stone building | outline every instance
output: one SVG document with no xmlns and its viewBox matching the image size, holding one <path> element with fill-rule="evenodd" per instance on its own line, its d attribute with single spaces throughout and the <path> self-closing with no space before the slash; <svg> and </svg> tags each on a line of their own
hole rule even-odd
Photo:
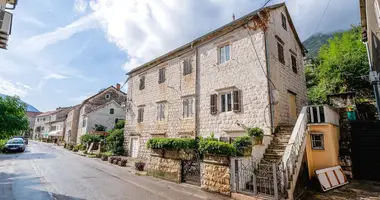
<svg viewBox="0 0 380 200">
<path fill-rule="evenodd" d="M 34 128 L 34 138 L 38 139 L 39 138 L 58 138 L 63 139 L 64 133 L 65 132 L 64 127 L 64 122 L 66 118 L 68 112 L 70 111 L 71 107 L 60 107 L 53 111 L 51 111 L 45 112 L 41 114 L 36 116 Z"/>
<path fill-rule="evenodd" d="M 75 144 L 77 140 L 78 123 L 79 119 L 79 115 L 80 105 L 76 105 L 68 112 L 67 117 L 65 121 L 65 131 L 64 138 L 65 142 L 72 144 Z"/>
<path fill-rule="evenodd" d="M 283 3 L 267 7 L 253 12 L 224 26 L 202 36 L 170 52 L 134 69 L 129 72 L 127 109 L 125 135 L 125 147 L 131 157 L 145 157 L 149 155 L 145 145 L 148 139 L 154 137 L 188 137 L 207 136 L 213 133 L 217 137 L 223 140 L 228 140 L 246 134 L 242 127 L 260 127 L 264 129 L 266 134 L 270 135 L 277 126 L 293 126 L 302 107 L 307 101 L 303 59 L 306 50 L 300 41 L 285 4 Z M 266 145 L 270 142 L 264 141 Z"/>
<path fill-rule="evenodd" d="M 106 126 L 108 130 L 112 129 L 117 121 L 125 118 L 125 112 L 124 108 L 126 100 L 126 94 L 120 90 L 120 83 L 115 86 L 117 87 L 111 86 L 90 97 L 83 101 L 83 103 L 76 108 L 73 112 L 70 120 L 74 123 L 75 121 L 77 128 L 77 132 L 71 134 L 76 134 L 76 143 L 80 142 L 80 137 L 88 132 L 93 130 L 95 124 Z"/>
</svg>

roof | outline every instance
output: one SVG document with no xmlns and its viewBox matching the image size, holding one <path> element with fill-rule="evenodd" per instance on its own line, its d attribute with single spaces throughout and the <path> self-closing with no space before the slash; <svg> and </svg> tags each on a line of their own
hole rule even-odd
<svg viewBox="0 0 380 200">
<path fill-rule="evenodd" d="M 125 95 L 127 94 L 123 92 L 124 91 L 119 90 L 113 86 L 111 86 L 107 88 L 103 90 L 102 90 L 95 94 L 87 98 L 83 101 L 83 103 L 102 93 L 112 88 L 121 93 Z"/>
<path fill-rule="evenodd" d="M 51 115 L 59 111 L 55 110 L 53 111 L 51 111 L 45 112 L 41 114 L 37 115 L 37 117 L 46 116 Z"/>
<path fill-rule="evenodd" d="M 113 100 L 112 100 L 108 102 L 98 106 L 92 109 L 85 113 L 87 114 L 95 111 L 106 106 L 107 105 L 111 104 L 109 103 L 114 103 L 119 107 L 123 109 L 120 104 Z"/>
<path fill-rule="evenodd" d="M 265 9 L 273 10 L 281 7 L 285 6 L 289 21 L 291 27 L 295 34 L 297 41 L 302 48 L 303 53 L 307 52 L 306 48 L 303 45 L 299 37 L 297 32 L 295 31 L 295 27 L 288 11 L 285 3 L 279 3 L 256 10 L 246 15 L 227 24 L 206 34 L 201 36 L 190 42 L 163 55 L 152 60 L 140 66 L 133 69 L 126 74 L 129 75 L 143 68 L 161 63 L 167 61 L 170 57 L 175 55 L 188 49 L 192 49 L 196 45 L 203 42 L 208 41 L 212 37 L 220 36 L 221 32 L 227 30 L 233 30 L 237 28 L 242 26 L 248 22 L 261 11 Z"/>
</svg>

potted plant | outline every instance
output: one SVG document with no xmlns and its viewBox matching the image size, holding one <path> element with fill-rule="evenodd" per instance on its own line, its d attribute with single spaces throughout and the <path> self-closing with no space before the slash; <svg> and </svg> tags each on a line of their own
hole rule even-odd
<svg viewBox="0 0 380 200">
<path fill-rule="evenodd" d="M 236 138 L 233 142 L 233 146 L 236 148 L 237 154 L 237 156 L 251 156 L 252 154 L 252 139 L 248 136 L 242 136 L 244 137 L 240 137 Z"/>
<path fill-rule="evenodd" d="M 254 146 L 255 145 L 262 145 L 263 143 L 264 132 L 261 128 L 256 127 L 248 129 L 248 135 L 252 138 Z"/>
<path fill-rule="evenodd" d="M 348 105 L 346 109 L 347 111 L 347 116 L 348 120 L 355 121 L 356 119 L 356 111 L 355 106 L 351 105 L 349 107 Z"/>
</svg>

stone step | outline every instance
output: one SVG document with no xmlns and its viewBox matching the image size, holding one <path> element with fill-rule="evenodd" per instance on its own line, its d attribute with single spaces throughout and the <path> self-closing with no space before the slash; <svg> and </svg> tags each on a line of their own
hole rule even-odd
<svg viewBox="0 0 380 200">
<path fill-rule="evenodd" d="M 271 143 L 268 147 L 267 149 L 278 149 L 285 150 L 287 145 L 287 144 L 284 143 L 284 144 Z"/>
<path fill-rule="evenodd" d="M 289 138 L 285 137 L 276 137 L 272 140 L 275 142 L 280 143 L 288 143 L 290 138 L 289 136 Z"/>
<path fill-rule="evenodd" d="M 264 161 L 262 162 L 271 163 L 279 163 L 277 162 L 281 159 L 273 158 L 265 158 L 265 156 L 262 160 Z"/>
<path fill-rule="evenodd" d="M 294 128 L 294 126 L 290 126 L 284 125 L 285 126 L 280 126 L 278 130 L 279 132 L 283 131 L 287 131 L 292 132 Z"/>
<path fill-rule="evenodd" d="M 280 154 L 273 154 L 265 153 L 264 155 L 264 159 L 277 159 L 278 160 L 282 158 L 283 154 L 284 153 Z"/>
<path fill-rule="evenodd" d="M 267 148 L 265 152 L 265 153 L 274 154 L 272 153 L 277 154 L 283 154 L 285 150 L 285 148 Z"/>
</svg>

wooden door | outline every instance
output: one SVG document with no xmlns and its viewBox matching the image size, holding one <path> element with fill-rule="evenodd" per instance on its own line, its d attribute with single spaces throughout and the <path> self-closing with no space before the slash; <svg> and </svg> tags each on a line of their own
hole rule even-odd
<svg viewBox="0 0 380 200">
<path fill-rule="evenodd" d="M 290 125 L 294 125 L 297 119 L 297 109 L 296 98 L 296 94 L 291 92 L 288 92 L 289 114 L 289 123 Z"/>
</svg>

